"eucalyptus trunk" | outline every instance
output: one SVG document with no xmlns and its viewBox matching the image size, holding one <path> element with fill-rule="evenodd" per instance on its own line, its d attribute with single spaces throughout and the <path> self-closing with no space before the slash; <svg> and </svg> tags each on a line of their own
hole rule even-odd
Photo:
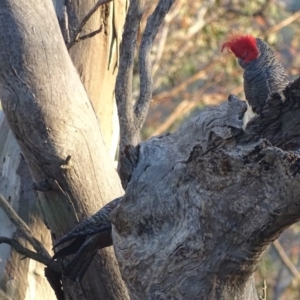
<svg viewBox="0 0 300 300">
<path fill-rule="evenodd" d="M 38 4 L 28 1 L 2 1 L 0 5 L 1 39 L 1 97 L 2 105 L 14 134 L 10 131 L 7 123 L 2 114 L 0 131 L 1 147 L 1 167 L 2 175 L 0 179 L 1 191 L 42 242 L 51 252 L 52 244 L 49 232 L 43 224 L 42 219 L 51 231 L 52 237 L 58 238 L 81 219 L 91 214 L 109 200 L 119 195 L 123 192 L 112 162 L 108 155 L 109 143 L 105 149 L 102 133 L 107 130 L 107 125 L 100 131 L 99 123 L 89 99 L 91 99 L 95 108 L 98 104 L 97 115 L 101 116 L 101 108 L 113 112 L 114 80 L 117 70 L 117 51 L 109 48 L 113 46 L 117 50 L 116 39 L 106 32 L 113 32 L 113 3 L 106 4 L 104 8 L 98 9 L 83 30 L 92 30 L 100 24 L 106 24 L 103 33 L 75 44 L 68 53 L 57 21 L 67 17 L 71 36 L 76 26 L 97 1 L 90 1 L 77 5 L 75 1 L 69 2 L 67 7 L 63 7 L 62 1 L 55 1 L 57 16 L 55 13 L 52 2 L 48 0 Z M 20 262 L 22 257 L 5 245 L 1 245 L 1 288 L 3 296 L 13 299 L 56 299 L 44 276 L 43 265 L 27 259 Z M 87 284 L 73 286 L 73 283 L 64 281 L 64 291 L 73 299 L 97 299 L 101 297 L 108 299 L 126 298 L 126 290 L 121 280 L 112 249 L 104 251 L 95 258 L 94 271 L 91 269 L 85 278 Z M 18 233 L 4 214 L 1 218 L 1 236 L 17 237 Z M 36 192 L 32 189 L 32 175 L 35 182 L 48 181 L 51 187 L 48 193 Z M 80 163 L 71 172 L 62 170 L 59 166 L 64 163 L 65 155 L 71 155 L 71 160 Z M 119 1 L 115 5 L 119 15 L 118 22 L 124 22 L 125 14 L 125 3 Z M 104 68 L 98 61 L 108 61 L 110 53 L 110 64 L 116 66 L 114 70 Z M 94 87 L 105 85 L 105 100 Z M 108 122 L 115 118 L 112 113 L 105 117 Z M 89 59 L 97 56 L 97 63 Z M 104 100 L 105 104 L 99 105 L 100 99 Z M 104 135 L 114 131 L 112 127 Z M 103 270 L 100 275 L 96 268 Z M 79 175 L 79 171 L 84 170 L 83 175 Z M 85 172 L 89 172 L 92 176 L 86 176 Z M 47 110 L 46 117 L 42 110 Z M 101 44 L 101 49 L 95 48 Z M 70 56 L 73 60 L 76 70 L 73 65 Z M 85 84 L 84 89 L 80 80 Z"/>
</svg>

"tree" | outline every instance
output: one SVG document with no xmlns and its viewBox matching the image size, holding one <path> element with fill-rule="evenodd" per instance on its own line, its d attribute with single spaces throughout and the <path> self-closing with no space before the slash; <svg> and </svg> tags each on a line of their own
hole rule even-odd
<svg viewBox="0 0 300 300">
<path fill-rule="evenodd" d="M 285 103 L 276 93 L 268 102 L 262 115 L 252 120 L 244 133 L 241 120 L 245 111 L 245 103 L 233 96 L 221 106 L 207 110 L 185 125 L 176 133 L 157 137 L 137 145 L 139 132 L 144 120 L 151 98 L 151 74 L 149 52 L 158 27 L 173 1 L 161 1 L 149 21 L 140 48 L 140 64 L 141 94 L 133 111 L 131 90 L 134 53 L 139 23 L 143 10 L 143 2 L 131 1 L 127 16 L 120 56 L 120 67 L 116 90 L 121 129 L 121 152 L 126 163 L 121 163 L 120 172 L 126 192 L 120 205 L 111 215 L 114 245 L 121 273 L 132 299 L 208 299 L 258 299 L 253 284 L 253 274 L 267 245 L 279 235 L 282 230 L 299 219 L 298 191 L 299 187 L 298 168 L 299 158 L 296 152 L 298 145 L 297 111 L 299 106 L 299 79 L 285 90 Z M 40 204 L 54 239 L 66 232 L 79 220 L 96 211 L 100 206 L 122 194 L 119 180 L 103 143 L 96 116 L 64 45 L 50 1 L 38 4 L 28 1 L 4 0 L 0 6 L 1 28 L 7 29 L 0 32 L 0 96 L 6 116 L 28 164 L 40 195 Z M 82 296 L 65 277 L 63 283 L 65 293 L 73 299 L 122 299 L 127 297 L 111 252 L 101 250 L 81 284 L 86 295 Z M 49 260 L 43 248 L 31 240 L 35 249 L 50 267 L 59 272 L 61 266 Z M 122 152 L 126 144 L 134 144 L 126 152 Z M 25 251 L 19 244 L 13 244 L 20 252 Z"/>
<path fill-rule="evenodd" d="M 230 96 L 227 102 L 215 108 L 209 109 L 185 124 L 175 133 L 151 139 L 132 151 L 132 157 L 138 157 L 138 161 L 134 166 L 126 192 L 120 205 L 112 213 L 114 245 L 121 271 L 133 299 L 258 299 L 253 280 L 253 275 L 267 246 L 286 228 L 299 220 L 299 157 L 295 151 L 298 147 L 299 129 L 296 124 L 299 104 L 299 79 L 285 90 L 286 102 L 277 94 L 270 98 L 262 115 L 257 117 L 250 122 L 245 133 L 242 128 L 242 118 L 246 110 L 246 104 L 234 96 Z"/>
<path fill-rule="evenodd" d="M 114 146 L 110 146 L 112 127 L 108 125 L 109 121 L 113 119 L 113 109 L 114 79 L 117 73 L 115 66 L 118 56 L 116 43 L 120 43 L 116 37 L 118 31 L 122 30 L 122 22 L 124 22 L 126 2 L 111 3 L 106 4 L 88 19 L 85 26 L 79 33 L 75 31 L 86 23 L 81 22 L 91 9 L 99 7 L 100 1 L 95 4 L 95 1 L 86 1 L 78 5 L 74 2 L 68 3 L 64 7 L 60 1 L 55 1 L 55 6 L 62 30 L 67 43 L 73 42 L 73 46 L 69 44 L 70 54 L 83 82 L 96 111 L 103 124 L 101 131 L 106 139 L 108 148 L 112 148 L 112 154 Z M 52 3 L 48 0 L 46 4 L 34 5 L 30 6 L 29 1 L 23 4 L 12 1 L 6 1 L 1 4 L 1 20 L 6 28 L 10 28 L 14 37 L 25 35 L 24 28 L 28 28 L 28 23 L 31 22 L 32 28 L 36 28 L 37 24 L 42 24 L 38 32 L 43 32 L 42 27 L 46 31 L 41 35 L 45 36 L 43 41 L 36 36 L 31 37 L 39 40 L 39 45 L 33 40 L 27 49 L 31 54 L 32 61 L 28 63 L 32 66 L 38 62 L 34 57 L 35 51 L 41 54 L 44 44 L 46 49 L 45 55 L 49 57 L 49 52 L 55 53 L 57 50 L 58 60 L 51 63 L 54 69 L 59 65 L 55 75 L 45 64 L 47 61 L 42 58 L 43 62 L 40 66 L 41 77 L 39 82 L 33 83 L 39 86 L 49 87 L 54 90 L 58 81 L 63 78 L 64 72 L 74 73 L 75 80 L 78 80 L 77 74 L 69 60 L 67 63 L 69 70 L 63 68 L 64 59 L 70 59 L 60 33 L 57 23 L 56 17 L 53 13 Z M 36 224 L 29 224 L 36 237 L 43 236 L 41 240 L 47 239 L 45 227 L 41 227 L 41 222 L 35 213 L 25 207 L 24 202 L 33 205 L 35 196 L 31 188 L 30 175 L 26 167 L 25 161 L 21 159 L 20 152 L 16 143 L 10 132 L 5 121 L 3 121 L 1 139 L 5 140 L 6 136 L 6 143 L 2 143 L 5 151 L 1 152 L 6 159 L 5 164 L 3 169 L 7 171 L 1 181 L 1 192 L 9 199 L 14 202 L 16 210 L 20 206 L 20 214 L 25 217 L 25 220 L 30 217 Z M 32 293 L 31 298 L 35 297 L 38 298 L 45 297 L 46 288 L 44 288 L 40 281 L 44 279 L 43 270 L 40 266 L 37 272 L 38 276 L 30 275 L 33 268 L 34 260 L 29 267 L 28 260 L 23 260 L 19 268 L 6 268 L 7 272 L 3 274 L 4 276 L 2 288 L 7 296 L 17 299 L 24 299 L 28 293 Z M 88 210 L 91 212 L 82 211 L 83 216 L 99 209 L 99 205 L 122 193 L 118 178 L 112 167 L 105 176 L 106 169 L 110 164 L 110 159 L 107 157 L 104 161 L 100 172 L 95 171 L 99 181 L 98 190 L 101 182 L 106 182 L 108 186 L 103 189 L 96 198 L 91 198 Z M 62 208 L 57 207 L 57 211 L 53 213 L 50 221 L 46 215 L 50 208 L 42 205 L 48 199 L 54 203 L 55 195 L 62 192 L 53 193 L 53 191 L 48 194 L 39 193 L 39 198 L 36 206 L 41 206 L 41 216 L 46 216 L 46 224 L 51 227 L 55 220 L 55 214 L 61 211 Z M 107 296 L 113 291 L 106 287 L 112 286 L 103 279 L 103 286 L 97 282 L 90 292 L 84 291 L 85 294 L 91 299 L 96 296 L 92 296 L 88 293 L 94 293 L 107 298 L 119 297 L 115 292 L 115 286 L 113 290 L 114 296 Z M 50 231 L 60 237 L 62 230 L 73 227 L 78 217 L 67 212 L 68 208 L 66 206 L 66 215 L 61 218 L 61 225 L 57 222 L 57 226 L 62 226 L 58 231 L 53 227 Z M 23 12 L 23 17 L 29 19 L 20 27 L 23 32 L 18 35 L 19 29 L 15 26 L 15 21 L 6 18 L 10 10 L 18 13 Z M 105 268 L 112 268 L 112 273 L 113 281 L 118 280 L 119 275 L 113 258 L 109 258 L 109 262 Z M 80 82 L 75 83 L 66 78 L 64 88 L 73 90 L 73 85 L 80 85 L 81 92 L 84 96 L 87 102 L 89 102 Z M 94 153 L 98 158 L 107 156 L 106 152 L 104 148 L 103 139 L 98 131 L 99 136 L 95 139 L 96 143 L 102 143 L 98 151 L 103 151 L 103 154 Z M 69 114 L 75 106 L 75 100 L 70 93 L 67 97 L 56 97 L 57 100 L 64 98 L 63 102 L 69 98 L 69 108 L 65 107 Z M 80 44 L 76 39 L 78 33 L 82 36 L 92 33 L 100 29 L 102 30 L 91 39 L 80 40 Z M 12 257 L 7 259 L 13 266 L 18 265 L 21 257 L 12 251 Z M 52 103 L 53 113 L 58 117 L 57 112 L 64 114 L 60 102 Z M 94 120 L 94 126 L 91 131 L 99 127 L 91 106 L 89 106 L 90 113 L 94 116 L 89 120 Z M 6 56 L 9 52 L 7 49 L 11 49 L 16 53 L 20 52 L 18 48 L 14 48 L 13 44 L 6 44 Z M 105 263 L 105 257 L 111 256 L 111 250 L 102 254 L 101 263 Z M 47 90 L 44 95 L 45 104 L 47 98 L 51 98 L 51 91 Z M 34 7 L 42 13 L 35 18 Z M 8 233 L 6 232 L 0 235 L 11 236 L 14 230 Z M 38 280 L 36 284 L 38 291 L 32 286 L 34 280 Z M 56 79 L 49 85 L 48 81 L 52 76 Z M 48 233 L 48 249 L 52 249 Z M 15 178 L 11 175 L 15 170 L 18 175 Z M 120 294 L 123 295 L 124 290 L 121 283 Z M 101 107 L 105 110 L 104 116 L 101 116 Z M 9 256 L 9 250 L 6 246 L 5 250 Z M 30 269 L 27 276 L 26 266 Z M 113 13 L 118 14 L 117 21 Z M 63 89 L 56 91 L 63 94 Z M 114 19 L 118 23 L 118 27 L 114 23 Z M 91 273 L 91 277 L 95 278 L 95 274 Z M 49 72 L 48 79 L 44 76 Z M 79 121 L 82 116 L 77 114 Z M 100 46 L 102 52 L 97 52 Z M 81 132 L 81 138 L 84 139 L 84 136 Z M 101 99 L 104 104 L 99 104 Z M 70 204 L 65 205 L 70 207 L 71 203 L 67 200 Z M 30 132 L 34 134 L 35 129 Z M 90 155 L 88 159 L 93 160 Z M 67 196 L 58 196 L 57 200 L 61 197 Z M 94 80 L 89 80 L 91 76 Z M 87 142 L 83 140 L 83 145 Z M 104 176 L 102 180 L 99 176 Z M 105 179 L 107 175 L 110 179 Z M 38 182 L 38 177 L 34 179 Z M 65 199 L 65 204 L 61 203 L 63 207 L 66 203 Z M 115 26 L 117 31 L 112 28 Z M 65 91 L 66 95 L 70 92 Z M 102 95 L 99 90 L 105 94 Z M 30 279 L 30 288 L 28 282 Z M 49 294 L 48 299 L 52 296 Z M 77 97 L 81 97 L 80 93 Z M 14 149 L 11 153 L 10 149 Z M 50 35 L 52 38 L 48 39 Z M 98 264 L 100 260 L 98 257 Z M 112 176 L 109 175 L 113 172 Z"/>
</svg>

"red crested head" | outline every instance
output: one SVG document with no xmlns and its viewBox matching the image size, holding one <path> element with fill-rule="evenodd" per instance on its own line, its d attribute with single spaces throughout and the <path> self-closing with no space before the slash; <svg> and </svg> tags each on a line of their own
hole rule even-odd
<svg viewBox="0 0 300 300">
<path fill-rule="evenodd" d="M 222 51 L 226 48 L 228 48 L 234 53 L 236 57 L 242 60 L 246 63 L 250 62 L 255 59 L 258 58 L 259 54 L 259 49 L 258 49 L 256 40 L 253 36 L 249 35 L 244 35 L 238 34 L 240 35 L 235 35 L 230 38 L 227 42 L 222 45 L 222 47 L 221 51 Z"/>
</svg>

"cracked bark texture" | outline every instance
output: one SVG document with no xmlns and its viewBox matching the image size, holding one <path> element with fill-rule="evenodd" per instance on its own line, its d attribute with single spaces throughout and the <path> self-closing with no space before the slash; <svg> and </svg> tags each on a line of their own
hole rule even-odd
<svg viewBox="0 0 300 300">
<path fill-rule="evenodd" d="M 253 300 L 259 299 L 254 285 L 253 275 L 261 259 L 263 253 L 270 243 L 276 239 L 283 230 L 300 219 L 300 156 L 291 151 L 299 148 L 299 126 L 300 80 L 298 79 L 285 90 L 285 103 L 278 94 L 272 95 L 265 107 L 263 113 L 250 122 L 245 132 L 242 128 L 242 118 L 246 109 L 246 103 L 231 95 L 228 101 L 217 107 L 207 109 L 184 125 L 175 133 L 156 137 L 139 144 L 139 148 L 133 151 L 135 158 L 138 150 L 138 162 L 130 165 L 131 174 L 127 176 L 129 181 L 123 201 L 112 213 L 113 233 L 114 246 L 122 275 L 129 289 L 131 299 L 222 299 Z"/>
<path fill-rule="evenodd" d="M 121 185 L 104 145 L 97 118 L 64 44 L 51 0 L 41 2 L 6 0 L 0 3 L 1 42 L 0 58 L 0 96 L 7 119 L 36 182 L 48 180 L 51 189 L 44 193 L 39 192 L 39 202 L 44 220 L 50 229 L 54 239 L 59 238 L 80 220 L 92 214 L 108 201 L 122 194 Z M 112 249 L 108 248 L 97 255 L 81 285 L 64 280 L 64 290 L 68 299 L 127 299 L 127 293 L 119 274 L 118 267 Z M 61 169 L 67 155 L 71 155 L 72 168 L 68 170 Z M 22 295 L 18 298 L 12 293 L 12 299 L 24 299 Z"/>
</svg>

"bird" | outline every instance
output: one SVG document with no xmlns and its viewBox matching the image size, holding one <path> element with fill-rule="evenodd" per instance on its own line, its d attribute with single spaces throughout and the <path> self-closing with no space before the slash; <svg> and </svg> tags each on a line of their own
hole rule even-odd
<svg viewBox="0 0 300 300">
<path fill-rule="evenodd" d="M 289 80 L 284 68 L 280 62 L 279 62 L 270 46 L 260 38 L 256 38 L 251 35 L 237 34 L 230 37 L 222 46 L 221 51 L 227 48 L 229 48 L 234 55 L 238 58 L 238 63 L 244 70 L 244 90 L 246 99 L 249 105 L 255 114 L 261 114 L 268 98 L 271 94 L 276 92 L 281 93 L 288 84 Z"/>
<path fill-rule="evenodd" d="M 71 261 L 66 264 L 63 269 L 63 274 L 72 280 L 79 282 L 83 277 L 91 263 L 98 249 L 110 246 L 113 244 L 111 232 L 112 226 L 109 218 L 111 211 L 115 209 L 120 203 L 123 197 L 119 197 L 110 202 L 103 207 L 98 212 L 77 224 L 74 228 L 61 238 L 59 240 L 53 247 L 55 249 L 68 241 L 72 241 L 71 243 L 57 251 L 52 258 L 54 260 L 60 260 L 70 255 L 75 254 Z"/>
</svg>

